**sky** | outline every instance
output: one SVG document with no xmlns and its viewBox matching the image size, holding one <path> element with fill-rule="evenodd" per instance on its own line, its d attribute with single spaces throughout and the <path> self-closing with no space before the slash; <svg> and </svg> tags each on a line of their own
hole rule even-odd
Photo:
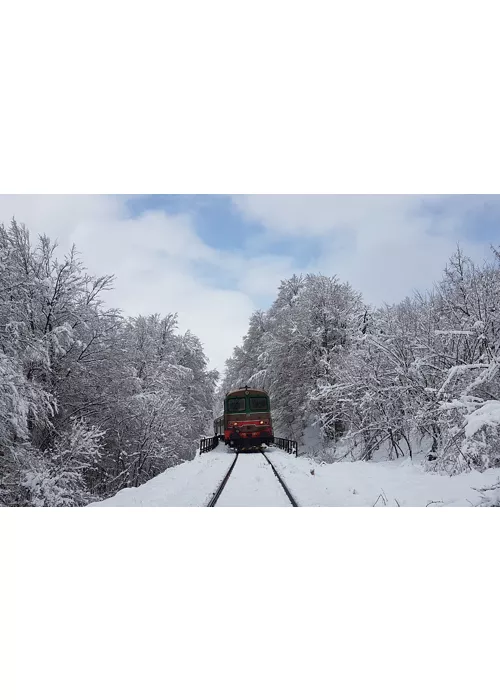
<svg viewBox="0 0 500 700">
<path fill-rule="evenodd" d="M 0 222 L 7 224 L 14 217 L 29 228 L 34 241 L 41 232 L 58 241 L 61 258 L 73 243 L 92 274 L 115 274 L 114 289 L 106 295 L 107 304 L 121 308 L 126 315 L 178 312 L 180 332 L 190 329 L 201 339 L 211 366 L 223 371 L 225 362 L 247 331 L 249 317 L 254 310 L 271 305 L 280 282 L 294 274 L 313 272 L 336 276 L 342 281 L 348 281 L 369 303 L 396 302 L 416 289 L 427 289 L 437 280 L 458 242 L 469 256 L 479 262 L 487 257 L 490 245 L 500 245 L 500 195 L 53 195 L 0 195 Z"/>
</svg>

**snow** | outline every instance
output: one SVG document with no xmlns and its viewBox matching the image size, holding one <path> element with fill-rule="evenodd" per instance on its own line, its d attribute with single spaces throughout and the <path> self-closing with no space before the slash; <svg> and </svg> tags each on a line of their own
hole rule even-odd
<svg viewBox="0 0 500 700">
<path fill-rule="evenodd" d="M 475 471 L 449 476 L 426 472 L 423 465 L 408 458 L 382 462 L 339 462 L 331 464 L 321 464 L 308 457 L 294 457 L 272 446 L 266 452 L 284 480 L 300 506 L 354 506 L 369 507 L 428 506 L 433 507 L 478 505 L 481 499 L 477 489 L 495 484 L 500 477 L 500 469 L 489 469 L 482 473 Z M 111 498 L 90 506 L 151 507 L 174 506 L 205 506 L 223 479 L 235 456 L 222 444 L 217 449 L 170 469 L 140 487 L 125 489 Z M 270 467 L 261 454 L 241 454 L 230 478 L 218 501 L 217 506 L 272 506 L 281 507 L 290 505 Z"/>
<path fill-rule="evenodd" d="M 221 506 L 292 506 L 270 466 L 262 455 L 249 453 L 239 455 L 232 474 L 216 505 Z"/>
<path fill-rule="evenodd" d="M 168 469 L 164 472 L 141 486 L 134 488 L 127 488 L 120 491 L 113 497 L 100 502 L 90 504 L 89 507 L 154 507 L 177 506 L 204 506 L 216 490 L 224 477 L 235 455 L 229 454 L 225 446 L 220 445 L 215 450 L 198 456 L 194 459 Z"/>
<path fill-rule="evenodd" d="M 435 330 L 434 333 L 436 335 L 458 335 L 473 336 L 474 332 L 473 331 L 463 330 Z M 478 328 L 480 327 L 475 324 L 474 328 Z"/>
<path fill-rule="evenodd" d="M 486 426 L 497 427 L 500 423 L 500 401 L 490 400 L 483 403 L 485 404 L 466 417 L 466 422 L 465 433 L 466 437 L 471 437 L 481 429 Z"/>
<path fill-rule="evenodd" d="M 482 473 L 475 471 L 449 476 L 425 471 L 423 465 L 408 458 L 382 462 L 338 462 L 330 464 L 321 464 L 307 457 L 294 458 L 274 448 L 268 454 L 301 506 L 399 506 L 465 506 L 478 505 L 482 499 L 476 489 L 495 484 L 500 477 L 500 469 L 489 469 Z"/>
</svg>

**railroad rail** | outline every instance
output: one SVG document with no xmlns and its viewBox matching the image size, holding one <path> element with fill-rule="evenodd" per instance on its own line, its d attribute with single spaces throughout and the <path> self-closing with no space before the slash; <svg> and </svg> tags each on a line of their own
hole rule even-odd
<svg viewBox="0 0 500 700">
<path fill-rule="evenodd" d="M 240 452 L 238 451 L 226 474 L 220 484 L 216 491 L 211 498 L 206 507 L 214 507 L 219 499 L 230 477 L 238 459 Z M 297 502 L 291 493 L 283 479 L 271 461 L 261 448 L 259 452 L 266 460 L 272 468 L 273 472 L 284 491 L 288 499 L 293 507 L 299 507 Z"/>
<path fill-rule="evenodd" d="M 206 507 L 214 507 L 216 504 L 226 484 L 230 477 L 238 458 L 240 453 L 238 451 L 229 469 L 221 483 L 218 488 L 216 492 L 215 492 Z"/>
<path fill-rule="evenodd" d="M 296 501 L 290 492 L 284 481 L 266 454 L 261 450 L 261 453 L 270 465 L 275 475 L 285 492 L 293 507 L 299 507 Z"/>
</svg>

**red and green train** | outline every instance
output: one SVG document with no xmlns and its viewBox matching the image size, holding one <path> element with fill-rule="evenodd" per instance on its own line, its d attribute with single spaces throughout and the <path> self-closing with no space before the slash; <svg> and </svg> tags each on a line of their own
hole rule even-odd
<svg viewBox="0 0 500 700">
<path fill-rule="evenodd" d="M 268 394 L 264 391 L 253 389 L 246 386 L 235 391 L 229 392 L 226 396 L 224 402 L 224 412 L 222 416 L 214 421 L 214 433 L 229 446 L 238 449 L 249 447 L 259 447 L 263 444 L 269 445 L 274 442 L 273 428 L 270 410 L 270 403 Z"/>
</svg>

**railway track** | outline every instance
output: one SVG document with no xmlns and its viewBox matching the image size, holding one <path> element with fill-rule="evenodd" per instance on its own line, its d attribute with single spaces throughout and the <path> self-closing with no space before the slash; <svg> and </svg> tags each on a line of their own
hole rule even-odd
<svg viewBox="0 0 500 700">
<path fill-rule="evenodd" d="M 218 488 L 212 497 L 206 507 L 213 507 L 215 506 L 229 479 L 239 456 L 239 452 L 237 452 L 235 457 L 229 469 Z"/>
<path fill-rule="evenodd" d="M 240 452 L 238 451 L 227 472 L 220 484 L 208 503 L 206 507 L 215 507 L 227 484 L 230 478 L 239 456 Z M 294 507 L 298 507 L 298 504 L 288 488 L 285 482 L 267 455 L 260 449 L 260 453 L 265 459 L 270 466 L 274 475 L 279 483 L 289 502 Z"/>
</svg>

